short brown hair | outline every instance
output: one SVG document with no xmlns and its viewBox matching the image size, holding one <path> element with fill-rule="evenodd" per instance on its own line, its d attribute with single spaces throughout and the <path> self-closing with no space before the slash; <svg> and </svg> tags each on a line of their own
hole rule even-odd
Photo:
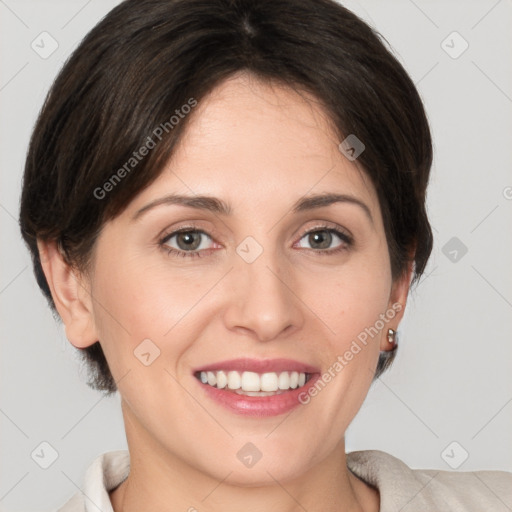
<svg viewBox="0 0 512 512">
<path fill-rule="evenodd" d="M 341 141 L 352 133 L 366 145 L 358 161 L 375 186 L 381 207 L 394 279 L 404 273 L 413 258 L 415 280 L 422 274 L 432 248 L 432 234 L 426 211 L 425 196 L 432 159 L 432 144 L 428 122 L 419 94 L 404 68 L 382 42 L 382 36 L 349 10 L 332 0 L 126 0 L 116 7 L 90 31 L 62 68 L 47 96 L 32 135 L 25 166 L 20 215 L 21 233 L 31 252 L 36 278 L 53 311 L 57 312 L 40 261 L 36 240 L 57 240 L 71 265 L 85 270 L 96 239 L 104 223 L 119 214 L 137 194 L 157 178 L 188 123 L 186 117 L 163 134 L 156 147 L 101 200 L 95 194 L 173 113 L 192 98 L 199 101 L 224 79 L 244 70 L 267 82 L 274 82 L 314 94 L 329 113 Z M 81 351 L 88 366 L 91 387 L 111 393 L 117 389 L 99 341 Z M 374 378 L 392 363 L 395 352 L 381 354 Z"/>
</svg>

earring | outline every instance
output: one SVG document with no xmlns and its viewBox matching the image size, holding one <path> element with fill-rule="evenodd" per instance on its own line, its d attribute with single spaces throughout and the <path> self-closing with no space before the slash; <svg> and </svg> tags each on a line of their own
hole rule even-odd
<svg viewBox="0 0 512 512">
<path fill-rule="evenodd" d="M 388 329 L 387 334 L 387 339 L 390 344 L 396 344 L 397 342 L 397 331 L 396 331 L 392 329 Z"/>
<path fill-rule="evenodd" d="M 378 378 L 388 367 L 390 367 L 394 360 L 397 352 L 398 342 L 398 333 L 393 329 L 387 329 L 387 340 L 391 347 L 389 350 L 380 350 L 379 358 L 375 375 L 374 379 Z"/>
</svg>

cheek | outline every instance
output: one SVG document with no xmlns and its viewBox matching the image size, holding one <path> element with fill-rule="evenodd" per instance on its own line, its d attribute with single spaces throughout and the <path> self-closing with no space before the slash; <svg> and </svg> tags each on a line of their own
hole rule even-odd
<svg viewBox="0 0 512 512">
<path fill-rule="evenodd" d="M 325 274 L 316 276 L 314 289 L 310 292 L 310 300 L 314 305 L 313 310 L 319 312 L 319 316 L 329 328 L 331 342 L 338 353 L 367 329 L 374 326 L 388 306 L 392 281 L 390 269 L 388 260 L 372 253 L 370 257 L 358 259 L 354 258 L 352 262 L 333 271 Z"/>
<path fill-rule="evenodd" d="M 381 315 L 385 313 L 388 307 L 392 281 L 388 259 L 382 257 L 382 252 L 377 250 L 366 253 L 365 257 L 355 258 L 346 265 L 316 280 L 315 293 L 310 295 L 310 299 L 314 305 L 311 309 L 319 314 L 325 329 L 317 322 L 317 330 L 321 326 L 323 336 L 313 331 L 312 336 L 316 341 L 316 352 L 323 354 L 323 372 L 322 380 L 326 384 L 319 383 L 317 388 L 319 399 L 312 398 L 313 414 L 325 415 L 339 431 L 344 431 L 366 397 L 378 361 L 382 331 Z"/>
<path fill-rule="evenodd" d="M 111 366 L 112 372 L 116 378 L 133 365 L 134 352 L 144 340 L 150 340 L 162 353 L 172 339 L 173 356 L 177 357 L 186 349 L 188 341 L 186 336 L 178 338 L 174 334 L 173 329 L 180 330 L 182 319 L 186 318 L 205 291 L 201 283 L 187 277 L 186 273 L 169 271 L 165 264 L 152 264 L 137 258 L 117 258 L 113 261 L 108 255 L 96 266 L 94 280 L 94 319 L 100 341 Z"/>
<path fill-rule="evenodd" d="M 318 285 L 310 298 L 315 305 L 312 309 L 319 314 L 323 324 L 329 326 L 322 330 L 324 337 L 316 335 L 317 351 L 324 354 L 322 382 L 317 387 L 319 399 L 312 398 L 313 415 L 326 415 L 336 431 L 344 431 L 360 407 L 367 393 L 378 361 L 383 325 L 382 318 L 388 308 L 392 279 L 388 260 L 382 257 L 380 252 L 371 253 L 371 257 L 359 259 L 339 270 L 316 281 Z"/>
</svg>

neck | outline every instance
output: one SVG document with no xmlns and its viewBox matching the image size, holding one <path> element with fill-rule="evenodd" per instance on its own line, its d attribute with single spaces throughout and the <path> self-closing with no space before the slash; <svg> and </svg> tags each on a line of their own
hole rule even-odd
<svg viewBox="0 0 512 512">
<path fill-rule="evenodd" d="M 276 512 L 297 512 L 307 510 L 358 512 L 379 512 L 379 496 L 377 491 L 352 474 L 346 466 L 345 443 L 343 438 L 333 451 L 323 460 L 297 476 L 278 480 L 267 470 L 267 480 L 259 484 L 240 485 L 236 480 L 237 472 L 235 467 L 220 480 L 200 470 L 155 443 L 154 439 L 138 430 L 136 436 L 125 419 L 130 457 L 130 475 L 117 489 L 109 493 L 114 512 L 133 512 L 143 510 L 155 512 L 167 512 L 172 509 L 193 512 L 223 512 L 272 510 Z"/>
</svg>

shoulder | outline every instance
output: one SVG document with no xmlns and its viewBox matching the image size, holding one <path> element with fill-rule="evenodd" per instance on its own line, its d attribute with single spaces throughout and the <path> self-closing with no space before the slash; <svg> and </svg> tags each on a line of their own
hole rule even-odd
<svg viewBox="0 0 512 512">
<path fill-rule="evenodd" d="M 469 472 L 427 469 L 413 469 L 399 459 L 388 453 L 378 450 L 367 450 L 346 453 L 347 467 L 358 477 L 379 490 L 381 502 L 380 512 L 432 512 L 437 510 L 463 512 L 490 510 L 497 512 L 509 512 L 512 507 L 512 473 L 504 471 L 473 471 Z"/>
<path fill-rule="evenodd" d="M 129 475 L 130 463 L 129 452 L 126 450 L 118 450 L 104 453 L 95 458 L 86 471 L 84 481 L 80 491 L 76 493 L 60 508 L 55 512 L 89 512 L 92 503 L 93 510 L 100 510 L 103 512 L 113 512 L 109 496 L 109 492 L 118 486 Z"/>
</svg>

